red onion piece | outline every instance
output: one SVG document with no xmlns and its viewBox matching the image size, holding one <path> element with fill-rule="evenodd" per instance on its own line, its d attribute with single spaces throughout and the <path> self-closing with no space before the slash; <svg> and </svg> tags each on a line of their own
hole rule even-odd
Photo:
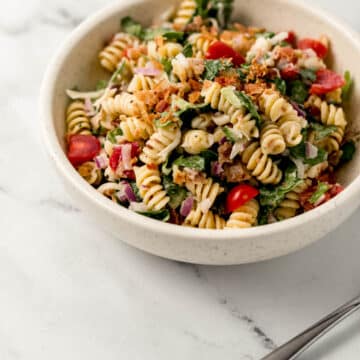
<svg viewBox="0 0 360 360">
<path fill-rule="evenodd" d="M 296 111 L 298 115 L 304 118 L 306 118 L 306 112 L 302 109 L 301 108 L 297 103 L 291 100 L 290 101 L 290 102 L 293 107 Z"/>
<path fill-rule="evenodd" d="M 317 157 L 318 153 L 318 148 L 309 142 L 305 142 L 305 155 L 307 159 L 313 159 Z"/>
<path fill-rule="evenodd" d="M 115 195 L 118 200 L 122 203 L 126 203 L 128 201 L 127 197 L 125 193 L 125 187 L 123 186 Z"/>
<path fill-rule="evenodd" d="M 137 212 L 143 212 L 148 211 L 148 207 L 143 203 L 131 202 L 129 208 L 127 209 Z"/>
<path fill-rule="evenodd" d="M 132 158 L 132 145 L 129 143 L 125 144 L 123 144 L 121 148 L 122 162 L 123 162 L 124 170 L 131 170 L 132 168 L 131 160 Z"/>
<path fill-rule="evenodd" d="M 193 197 L 187 197 L 182 203 L 180 209 L 180 214 L 184 217 L 188 216 L 192 209 L 194 201 Z"/>
<path fill-rule="evenodd" d="M 224 171 L 223 167 L 222 169 L 222 164 L 219 163 L 221 162 L 216 161 L 211 163 L 211 174 L 214 176 L 220 176 Z"/>
<path fill-rule="evenodd" d="M 126 197 L 129 202 L 135 202 L 137 201 L 136 196 L 130 184 L 126 182 L 122 182 L 124 191 Z"/>
<path fill-rule="evenodd" d="M 273 213 L 269 213 L 267 218 L 268 224 L 271 224 L 277 222 L 277 220 L 275 216 L 274 217 Z"/>
<path fill-rule="evenodd" d="M 108 166 L 109 162 L 107 156 L 105 155 L 98 155 L 98 156 L 94 158 L 95 163 L 98 169 L 104 169 Z"/>
<path fill-rule="evenodd" d="M 136 73 L 134 74 L 141 74 L 147 76 L 158 76 L 162 73 L 161 72 L 160 70 L 155 68 L 156 67 L 149 66 L 148 67 L 142 68 L 135 68 L 134 72 Z"/>
</svg>

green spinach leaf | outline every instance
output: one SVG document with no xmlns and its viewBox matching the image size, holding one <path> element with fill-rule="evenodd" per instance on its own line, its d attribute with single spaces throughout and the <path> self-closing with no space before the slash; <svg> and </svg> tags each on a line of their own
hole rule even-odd
<svg viewBox="0 0 360 360">
<path fill-rule="evenodd" d="M 195 156 L 191 156 L 187 157 L 181 156 L 174 161 L 173 164 L 181 167 L 185 167 L 194 169 L 200 171 L 204 171 L 206 166 L 205 160 L 204 157 L 197 155 L 193 155 Z"/>
<path fill-rule="evenodd" d="M 319 181 L 317 189 L 312 195 L 309 200 L 309 201 L 311 204 L 315 204 L 329 189 L 329 185 L 325 183 Z"/>
<path fill-rule="evenodd" d="M 181 205 L 182 201 L 187 197 L 187 191 L 185 188 L 173 183 L 171 177 L 166 175 L 163 179 L 163 185 L 166 192 L 170 199 L 169 204 L 169 205 L 172 209 L 176 209 L 177 207 Z"/>
<path fill-rule="evenodd" d="M 143 212 L 137 211 L 137 213 L 151 218 L 156 219 L 161 221 L 166 222 L 170 219 L 170 213 L 168 209 L 164 209 L 160 210 L 151 210 Z"/>
</svg>

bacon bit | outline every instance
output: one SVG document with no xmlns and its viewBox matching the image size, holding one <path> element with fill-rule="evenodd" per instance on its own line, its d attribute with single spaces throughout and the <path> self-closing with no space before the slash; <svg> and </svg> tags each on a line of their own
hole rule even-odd
<svg viewBox="0 0 360 360">
<path fill-rule="evenodd" d="M 188 99 L 189 97 L 189 102 L 193 104 L 194 104 L 200 99 L 201 95 L 200 91 L 195 91 L 191 93 L 190 92 Z"/>
<path fill-rule="evenodd" d="M 277 46 L 274 51 L 274 60 L 280 60 L 278 59 L 284 60 L 289 63 L 295 64 L 296 63 L 298 59 L 296 53 L 296 52 L 293 48 L 289 47 L 283 47 Z"/>
<path fill-rule="evenodd" d="M 156 112 L 160 112 L 161 113 L 165 111 L 169 106 L 170 105 L 167 100 L 160 100 L 160 102 L 156 104 L 155 110 Z"/>
<path fill-rule="evenodd" d="M 252 97 L 257 99 L 266 89 L 267 88 L 267 84 L 264 82 L 258 82 L 256 83 L 249 83 L 244 85 L 244 89 L 246 93 Z"/>
<path fill-rule="evenodd" d="M 318 107 L 314 106 L 310 106 L 308 109 L 309 114 L 314 117 L 319 117 L 321 115 L 321 111 Z"/>
<path fill-rule="evenodd" d="M 220 74 L 220 75 L 215 78 L 215 82 L 217 82 L 221 85 L 225 87 L 226 86 L 234 86 L 237 90 L 241 90 L 242 88 L 242 84 L 240 80 L 235 74 L 235 72 L 230 72 L 232 71 L 229 72 Z"/>
<path fill-rule="evenodd" d="M 218 160 L 220 164 L 231 163 L 232 163 L 232 160 L 230 158 L 230 156 L 232 148 L 232 144 L 229 142 L 225 142 L 218 147 L 218 152 L 219 156 Z"/>
<path fill-rule="evenodd" d="M 266 65 L 258 63 L 256 57 L 252 62 L 251 66 L 250 66 L 248 75 L 247 77 L 247 81 L 250 82 L 254 81 L 260 78 L 264 78 L 268 75 L 269 71 L 269 70 Z"/>
<path fill-rule="evenodd" d="M 150 170 L 157 170 L 157 165 L 153 163 L 149 163 L 151 164 L 147 164 L 146 167 Z"/>
<path fill-rule="evenodd" d="M 169 223 L 177 225 L 181 225 L 183 221 L 183 219 L 179 213 L 174 209 L 170 208 L 170 216 Z"/>
<path fill-rule="evenodd" d="M 188 82 L 192 90 L 197 91 L 201 91 L 202 87 L 202 84 L 198 81 L 194 79 L 189 79 L 189 81 Z"/>
<path fill-rule="evenodd" d="M 227 163 L 224 167 L 224 173 L 222 174 L 222 178 L 223 178 L 228 182 L 233 183 L 237 183 L 248 180 L 252 177 L 241 162 L 238 162 L 233 165 L 228 165 Z"/>
</svg>

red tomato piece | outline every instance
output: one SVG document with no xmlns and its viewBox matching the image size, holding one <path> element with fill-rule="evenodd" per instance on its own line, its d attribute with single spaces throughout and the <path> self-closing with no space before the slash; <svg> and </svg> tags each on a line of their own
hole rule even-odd
<svg viewBox="0 0 360 360">
<path fill-rule="evenodd" d="M 231 47 L 224 43 L 220 41 L 216 41 L 209 47 L 207 52 L 206 55 L 206 59 L 212 59 L 210 60 L 221 59 L 226 59 L 231 58 L 234 65 L 235 66 L 239 66 L 246 62 L 245 61 L 244 57 L 238 53 Z"/>
<path fill-rule="evenodd" d="M 288 37 L 284 40 L 288 43 L 294 47 L 296 46 L 296 35 L 294 31 L 289 31 L 288 33 Z"/>
<path fill-rule="evenodd" d="M 240 185 L 234 187 L 229 193 L 226 200 L 226 208 L 228 212 L 232 212 L 236 210 L 243 205 L 252 199 L 256 197 L 259 193 L 259 191 L 255 188 L 249 185 L 244 184 L 240 184 Z"/>
<path fill-rule="evenodd" d="M 345 81 L 342 76 L 330 70 L 326 69 L 321 69 L 316 72 L 317 77 L 315 83 L 311 87 L 310 92 L 311 94 L 322 95 L 342 87 L 345 85 Z"/>
<path fill-rule="evenodd" d="M 92 160 L 96 155 L 98 155 L 101 149 L 101 145 L 99 141 L 95 136 L 89 135 L 70 135 L 68 142 L 68 151 L 67 155 L 69 160 L 73 166 L 78 166 L 84 163 L 84 162 Z"/>
<path fill-rule="evenodd" d="M 301 39 L 298 43 L 298 48 L 303 50 L 307 49 L 311 49 L 315 51 L 315 52 L 319 58 L 325 58 L 327 54 L 328 50 L 328 49 L 324 44 L 317 40 L 309 38 Z"/>
<path fill-rule="evenodd" d="M 296 78 L 298 76 L 299 72 L 297 68 L 292 64 L 290 64 L 281 70 L 281 77 L 286 80 L 292 80 Z"/>
<path fill-rule="evenodd" d="M 116 171 L 120 161 L 122 160 L 122 148 L 120 145 L 119 147 L 115 147 L 109 159 L 109 163 L 110 167 L 113 171 Z M 137 142 L 133 142 L 132 144 L 131 142 L 131 156 L 132 158 L 139 155 L 140 151 L 140 148 L 138 143 Z M 131 171 L 133 170 L 129 170 L 127 171 Z M 126 172 L 125 170 L 124 173 Z"/>
</svg>

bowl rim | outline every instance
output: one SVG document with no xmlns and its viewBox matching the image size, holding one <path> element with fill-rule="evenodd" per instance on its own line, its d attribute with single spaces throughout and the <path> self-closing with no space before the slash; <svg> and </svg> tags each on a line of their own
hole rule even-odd
<svg viewBox="0 0 360 360">
<path fill-rule="evenodd" d="M 250 239 L 265 235 L 282 232 L 301 226 L 311 220 L 317 220 L 332 210 L 344 206 L 355 196 L 360 195 L 360 174 L 347 186 L 344 191 L 326 203 L 317 208 L 287 220 L 271 224 L 244 229 L 233 229 L 219 230 L 194 228 L 166 223 L 143 216 L 116 204 L 108 199 L 98 192 L 82 178 L 72 166 L 66 156 L 57 137 L 53 119 L 52 100 L 55 95 L 55 84 L 62 64 L 73 47 L 77 43 L 86 35 L 88 31 L 97 26 L 101 22 L 112 16 L 117 12 L 133 5 L 146 2 L 146 0 L 132 0 L 130 1 L 113 3 L 97 11 L 83 22 L 67 37 L 53 57 L 44 75 L 41 87 L 39 100 L 42 136 L 47 151 L 57 168 L 66 179 L 80 194 L 89 199 L 93 205 L 99 207 L 113 217 L 119 217 L 131 224 L 156 233 L 160 233 L 171 236 L 173 234 L 184 239 L 216 241 L 227 241 L 240 240 L 244 238 Z M 345 23 L 317 6 L 308 5 L 298 0 L 278 0 L 279 3 L 310 13 L 325 22 L 329 23 L 351 41 L 354 47 L 360 54 L 360 35 L 348 27 Z"/>
</svg>

